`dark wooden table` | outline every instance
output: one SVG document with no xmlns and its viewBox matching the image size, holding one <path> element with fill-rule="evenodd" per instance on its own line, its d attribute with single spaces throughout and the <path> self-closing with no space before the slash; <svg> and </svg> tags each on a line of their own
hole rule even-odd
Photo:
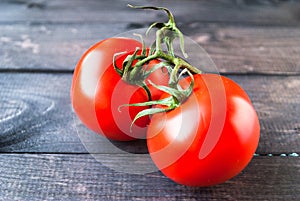
<svg viewBox="0 0 300 201">
<path fill-rule="evenodd" d="M 51 0 L 2 0 L 0 4 L 0 200 L 183 200 L 300 200 L 300 19 L 300 5 L 297 1 L 263 0 L 250 1 L 246 0 L 202 1 L 189 0 L 161 1 L 141 1 Z M 173 11 L 179 26 L 185 34 L 197 41 L 210 55 L 221 73 L 236 81 L 248 92 L 259 115 L 261 127 L 261 139 L 255 156 L 247 168 L 235 178 L 223 184 L 206 188 L 192 188 L 174 184 L 159 172 L 142 175 L 127 174 L 110 169 L 94 158 L 86 149 L 80 135 L 87 136 L 85 140 L 92 140 L 93 133 L 84 127 L 75 116 L 71 107 L 69 94 L 73 70 L 82 53 L 90 46 L 98 41 L 132 29 L 145 27 L 154 21 L 165 20 L 164 13 L 149 11 L 144 12 L 132 10 L 125 6 L 129 2 L 134 4 L 166 6 Z M 104 149 L 97 154 L 105 156 L 106 163 L 114 162 L 114 153 Z M 128 149 L 145 150 L 142 143 L 131 143 Z M 99 146 L 105 147 L 105 142 L 99 142 Z M 116 161 L 121 164 L 126 161 Z"/>
</svg>

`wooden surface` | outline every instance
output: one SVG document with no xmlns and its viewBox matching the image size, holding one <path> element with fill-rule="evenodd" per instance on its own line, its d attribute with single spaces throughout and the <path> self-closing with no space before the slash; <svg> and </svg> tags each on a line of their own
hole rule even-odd
<svg viewBox="0 0 300 201">
<path fill-rule="evenodd" d="M 226 0 L 222 1 L 181 0 L 169 1 L 138 1 L 54 0 L 50 1 L 34 0 L 0 0 L 0 200 L 300 200 L 300 18 L 300 4 L 295 1 Z M 129 2 L 134 4 L 167 6 L 172 10 L 179 25 L 185 34 L 199 43 L 210 55 L 221 73 L 238 82 L 248 93 L 258 113 L 261 126 L 261 137 L 256 154 L 250 164 L 240 175 L 225 183 L 214 187 L 204 188 L 191 188 L 175 184 L 158 172 L 140 175 L 118 172 L 106 167 L 104 163 L 124 163 L 108 145 L 106 141 L 101 139 L 82 125 L 72 111 L 69 95 L 73 70 L 82 53 L 95 42 L 135 28 L 144 28 L 154 21 L 161 21 L 165 19 L 163 13 L 157 12 L 131 10 L 125 6 Z M 147 154 L 143 140 L 129 143 L 114 143 L 118 147 L 129 152 Z M 97 143 L 97 147 L 91 155 L 85 145 L 91 143 Z M 100 156 L 105 160 L 101 163 L 95 159 L 95 154 Z"/>
</svg>

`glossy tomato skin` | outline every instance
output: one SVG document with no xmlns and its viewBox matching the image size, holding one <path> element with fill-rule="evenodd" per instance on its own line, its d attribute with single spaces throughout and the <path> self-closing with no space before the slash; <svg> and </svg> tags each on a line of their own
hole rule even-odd
<svg viewBox="0 0 300 201">
<path fill-rule="evenodd" d="M 149 121 L 147 117 L 139 119 L 130 132 L 130 127 L 133 117 L 141 110 L 146 108 L 131 108 L 125 107 L 118 109 L 120 105 L 139 102 L 144 102 L 148 100 L 147 94 L 145 92 L 142 88 L 125 83 L 114 69 L 112 63 L 114 54 L 125 51 L 132 52 L 138 47 L 142 47 L 141 43 L 135 40 L 127 38 L 109 38 L 98 43 L 97 43 L 87 50 L 78 63 L 75 69 L 72 82 L 71 97 L 72 105 L 76 114 L 86 126 L 97 133 L 102 134 L 110 139 L 124 141 L 130 140 L 144 136 L 146 132 L 145 128 Z M 118 66 L 121 66 L 122 62 L 121 60 L 117 61 Z M 112 100 L 114 94 L 115 99 Z"/>
<path fill-rule="evenodd" d="M 252 158 L 258 145 L 260 130 L 258 118 L 249 98 L 244 90 L 233 81 L 222 76 L 210 74 L 204 74 L 202 75 L 195 75 L 195 87 L 191 97 L 179 107 L 167 113 L 153 115 L 147 134 L 147 143 L 150 155 L 156 165 L 167 177 L 180 184 L 191 186 L 209 186 L 222 183 L 238 174 L 245 168 Z"/>
</svg>

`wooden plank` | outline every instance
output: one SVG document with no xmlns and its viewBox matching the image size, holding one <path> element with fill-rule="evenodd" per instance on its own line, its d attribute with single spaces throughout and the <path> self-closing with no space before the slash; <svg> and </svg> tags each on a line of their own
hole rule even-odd
<svg viewBox="0 0 300 201">
<path fill-rule="evenodd" d="M 217 71 L 224 73 L 255 73 L 278 74 L 300 74 L 300 27 L 280 27 L 238 26 L 209 24 L 205 25 L 198 23 L 183 25 L 182 28 L 190 39 L 194 40 L 200 47 L 195 44 L 191 45 L 186 44 L 186 48 L 189 52 L 189 61 L 195 65 L 205 69 Z M 14 70 L 18 69 L 37 70 L 51 70 L 72 71 L 80 57 L 90 46 L 99 41 L 133 29 L 128 27 L 126 23 L 117 23 L 111 24 L 104 23 L 100 24 L 76 24 L 62 25 L 54 24 L 26 25 L 0 25 L 0 70 Z M 200 48 L 201 47 L 207 52 L 209 57 L 203 57 Z M 215 64 L 217 68 L 214 68 L 209 56 Z"/>
<path fill-rule="evenodd" d="M 187 31 L 190 37 L 196 41 L 199 45 L 205 49 L 215 64 L 219 72 L 226 73 L 232 73 L 236 72 L 241 73 L 253 73 L 276 74 L 300 74 L 300 27 L 292 27 L 294 28 L 282 27 L 236 26 L 214 26 L 214 25 L 203 27 L 199 24 L 194 24 L 192 29 L 186 28 Z M 197 58 L 197 51 L 192 52 L 195 54 L 190 56 Z"/>
<path fill-rule="evenodd" d="M 50 1 L 28 0 L 14 1 L 16 0 L 6 0 L 0 2 L 0 23 L 41 23 L 45 22 L 50 23 L 99 22 L 131 22 L 134 24 L 138 24 L 146 22 L 151 22 L 161 15 L 154 12 L 134 12 L 126 7 L 127 3 L 142 5 L 152 5 L 168 7 L 181 19 L 180 23 L 185 23 L 193 21 L 242 23 L 263 24 L 292 25 L 299 24 L 298 10 L 300 5 L 295 1 L 274 1 L 270 0 L 266 1 L 259 0 L 255 1 L 248 1 L 244 0 L 234 1 L 229 0 L 223 1 L 218 0 L 206 1 L 201 1 L 185 0 L 184 4 L 179 0 L 174 0 L 170 3 L 166 1 L 152 1 L 148 0 L 136 1 L 132 0 L 126 1 L 118 0 L 112 1 L 106 0 L 102 1 L 92 0 L 85 1 L 77 0 L 67 0 L 63 1 L 57 0 Z"/>
<path fill-rule="evenodd" d="M 117 23 L 109 25 L 105 23 L 104 24 L 88 25 L 84 24 L 80 25 L 43 25 L 0 25 L 0 69 L 32 69 L 37 70 L 41 69 L 60 70 L 67 70 L 72 71 L 83 53 L 91 46 L 95 43 L 106 38 L 111 37 L 126 31 L 126 24 Z"/>
<path fill-rule="evenodd" d="M 145 18 L 145 13 L 131 12 L 133 9 L 127 8 L 127 4 L 131 1 L 125 1 L 117 0 L 113 2 L 108 0 L 101 1 L 93 0 L 82 1 L 80 0 L 63 0 L 65 1 L 55 0 L 50 2 L 42 1 L 20 0 L 22 1 L 7 0 L 9 1 L 1 1 L 0 8 L 0 23 L 6 24 L 15 23 L 31 23 L 35 24 L 46 23 L 71 23 L 110 22 L 110 23 L 134 21 L 139 22 L 143 22 L 143 18 Z M 155 13 L 146 11 L 149 20 L 153 19 L 157 16 Z"/>
<path fill-rule="evenodd" d="M 0 110 L 0 152 L 43 152 L 86 153 L 87 151 L 83 145 L 89 146 L 91 144 L 92 148 L 87 150 L 98 153 L 115 153 L 111 148 L 111 144 L 101 138 L 84 127 L 76 117 L 72 111 L 69 97 L 72 75 L 68 74 L 18 73 L 0 73 L 0 95 L 1 99 Z M 300 87 L 299 76 L 229 76 L 234 80 L 240 84 L 249 94 L 258 113 L 261 125 L 261 137 L 257 153 L 262 154 L 300 153 L 300 134 L 299 136 L 300 118 Z M 130 152 L 138 152 L 143 153 L 147 152 L 144 142 L 122 143 L 118 143 L 115 145 Z"/>
<path fill-rule="evenodd" d="M 1 150 L 13 151 L 17 150 L 22 151 L 32 150 L 49 151 L 63 151 L 68 152 L 68 149 L 63 148 L 66 143 L 69 147 L 80 152 L 84 150 L 72 126 L 73 121 L 72 118 L 69 97 L 70 81 L 71 75 L 64 76 L 41 74 L 1 74 L 0 84 L 1 88 L 0 93 L 1 101 L 0 124 L 1 136 L 0 143 Z"/>
<path fill-rule="evenodd" d="M 287 201 L 300 199 L 300 162 L 299 157 L 255 157 L 247 168 L 239 175 L 223 184 L 212 187 L 200 188 L 194 188 L 177 185 L 158 172 L 141 175 L 128 174 L 114 171 L 104 166 L 89 155 L 57 154 L 0 154 L 0 174 L 1 178 L 0 187 L 0 199 L 3 200 L 111 200 L 252 200 L 281 200 Z M 109 162 L 114 162 L 112 158 L 108 157 Z"/>
</svg>

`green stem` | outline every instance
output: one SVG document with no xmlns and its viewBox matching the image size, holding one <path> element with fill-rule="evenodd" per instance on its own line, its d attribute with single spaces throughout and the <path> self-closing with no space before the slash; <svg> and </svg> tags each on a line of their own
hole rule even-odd
<svg viewBox="0 0 300 201">
<path fill-rule="evenodd" d="M 174 65 L 174 70 L 172 70 L 169 83 L 174 86 L 176 82 L 176 77 L 180 68 L 187 68 L 191 72 L 195 74 L 199 74 L 203 72 L 187 62 L 181 58 L 175 56 L 173 48 L 173 40 L 178 36 L 180 40 L 180 46 L 183 54 L 186 58 L 186 54 L 184 50 L 184 44 L 183 35 L 180 30 L 176 27 L 176 23 L 172 14 L 168 9 L 162 7 L 144 6 L 133 6 L 129 4 L 127 5 L 132 8 L 145 9 L 164 10 L 168 15 L 169 19 L 167 23 L 154 23 L 149 27 L 150 29 L 155 27 L 160 28 L 156 32 L 155 49 L 153 53 L 146 57 L 142 58 L 136 55 L 137 51 L 132 55 L 132 58 L 137 60 L 137 63 L 133 67 L 131 66 L 132 62 L 128 62 L 124 69 L 123 78 L 126 81 L 130 83 L 135 83 L 133 82 L 141 83 L 141 80 L 137 81 L 131 79 L 138 77 L 135 75 L 139 73 L 140 69 L 146 64 L 152 60 L 158 59 L 162 59 L 173 65 Z M 162 45 L 164 42 L 167 46 L 167 50 L 168 49 L 167 53 L 162 50 Z M 145 45 L 141 35 L 138 36 L 142 39 L 143 45 L 143 50 L 145 49 L 144 46 Z M 127 75 L 131 73 L 130 77 Z"/>
<path fill-rule="evenodd" d="M 152 96 L 150 91 L 148 87 L 144 82 L 142 85 L 142 87 L 145 91 L 148 97 L 148 100 L 151 101 L 152 101 Z"/>
<path fill-rule="evenodd" d="M 162 50 L 161 43 L 162 45 L 161 39 L 162 31 L 160 30 L 159 29 L 156 33 L 156 51 L 162 51 Z"/>
<path fill-rule="evenodd" d="M 139 48 L 136 48 L 135 52 L 133 53 L 134 54 L 129 56 L 130 58 L 127 62 L 125 66 L 124 68 L 123 66 L 123 70 L 122 79 L 129 82 L 130 84 L 130 79 L 127 79 L 130 77 L 130 73 L 132 68 L 132 66 L 134 59 L 136 56 L 139 50 Z"/>
<path fill-rule="evenodd" d="M 177 74 L 179 69 L 182 68 L 186 68 L 191 72 L 195 74 L 201 74 L 202 72 L 202 71 L 187 62 L 181 58 L 179 57 L 175 57 L 164 52 L 160 50 L 156 50 L 155 54 L 149 56 L 139 61 L 135 64 L 135 67 L 139 67 L 144 65 L 150 61 L 153 60 L 158 59 L 162 59 L 174 65 L 175 66 L 180 66 L 172 73 L 175 75 Z"/>
<path fill-rule="evenodd" d="M 203 72 L 190 64 L 184 60 L 178 57 L 175 57 L 173 52 L 173 48 L 171 48 L 171 50 L 168 55 L 166 53 L 162 51 L 162 46 L 161 48 L 162 43 L 162 39 L 161 37 L 163 34 L 163 30 L 161 29 L 156 31 L 156 49 L 154 54 L 147 57 L 141 60 L 135 64 L 135 67 L 139 67 L 142 66 L 152 60 L 157 59 L 163 59 L 167 61 L 175 66 L 179 66 L 180 67 L 173 72 L 173 78 L 178 72 L 179 68 L 186 68 L 191 72 L 196 74 L 200 74 Z M 173 15 L 166 9 L 165 10 L 169 12 L 167 12 L 170 18 L 168 23 L 175 26 L 174 21 Z M 144 7 L 147 8 L 153 8 L 151 7 Z"/>
<path fill-rule="evenodd" d="M 182 58 L 175 55 L 174 52 L 173 45 L 174 39 L 179 38 L 180 42 L 180 48 L 183 55 L 186 59 L 187 55 L 184 49 L 184 38 L 182 33 L 176 26 L 174 18 L 172 14 L 168 9 L 160 7 L 144 6 L 133 6 L 129 5 L 129 7 L 143 9 L 164 10 L 168 15 L 169 19 L 167 23 L 162 23 L 154 22 L 147 30 L 146 34 L 153 28 L 157 28 L 155 41 L 152 44 L 149 52 L 147 55 L 144 42 L 141 36 L 143 44 L 142 55 L 137 55 L 138 49 L 123 63 L 122 79 L 129 83 L 138 85 L 144 88 L 149 98 L 148 102 L 132 104 L 126 106 L 146 106 L 159 105 L 166 106 L 163 108 L 149 108 L 138 113 L 133 122 L 137 119 L 143 116 L 155 114 L 156 113 L 169 111 L 176 108 L 181 104 L 192 94 L 194 85 L 194 78 L 192 74 L 200 74 L 202 71 L 190 64 Z M 157 85 L 149 80 L 148 81 L 151 85 L 159 90 L 172 95 L 162 100 L 151 100 L 151 94 L 146 82 L 147 77 L 155 70 L 166 64 L 167 68 L 170 73 L 169 86 Z M 191 77 L 191 81 L 189 87 L 183 89 L 179 82 L 184 73 Z M 146 72 L 145 68 L 142 67 L 146 65 L 152 60 L 159 60 L 161 65 L 157 65 Z M 162 47 L 163 43 L 167 49 L 165 52 Z M 133 61 L 137 61 L 133 67 Z M 179 73 L 180 68 L 183 70 Z"/>
</svg>

